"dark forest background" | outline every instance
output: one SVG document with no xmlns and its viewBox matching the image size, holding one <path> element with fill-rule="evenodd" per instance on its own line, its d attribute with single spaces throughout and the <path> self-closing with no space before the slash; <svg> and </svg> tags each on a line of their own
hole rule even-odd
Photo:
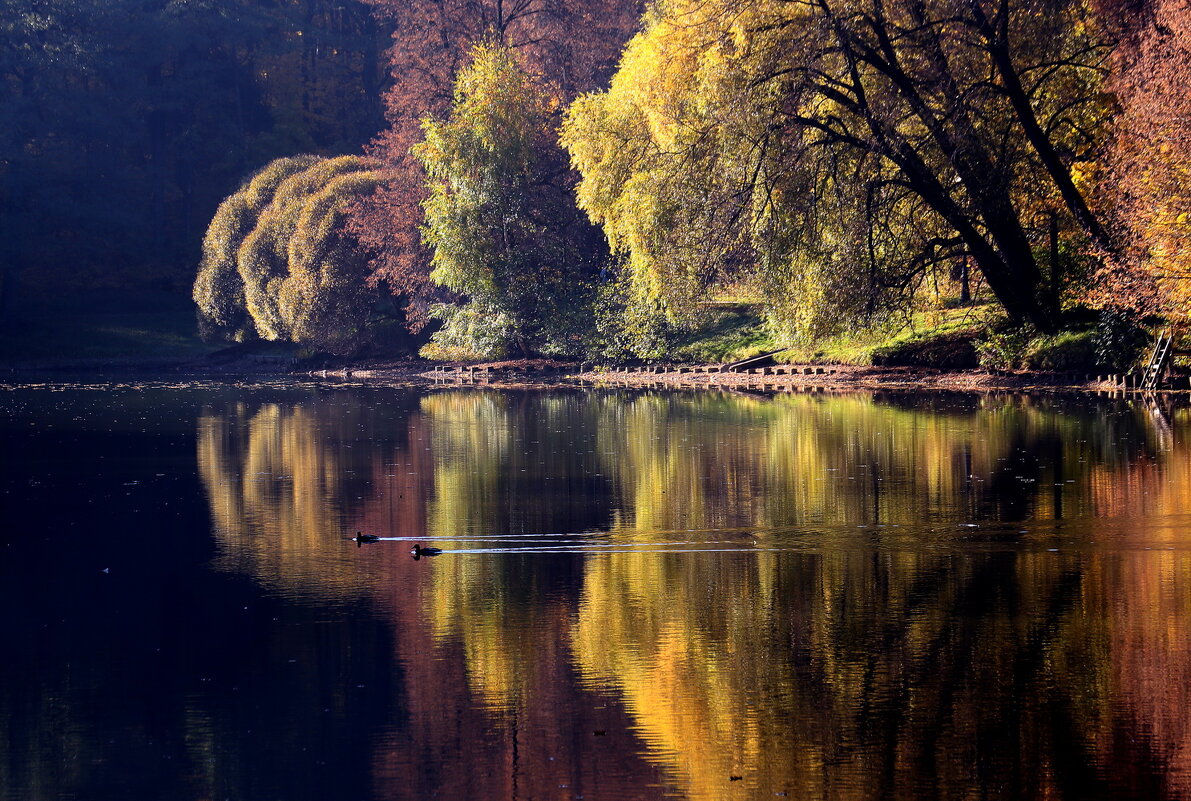
<svg viewBox="0 0 1191 801">
<path fill-rule="evenodd" d="M 293 154 L 358 152 L 385 124 L 381 100 L 387 77 L 383 56 L 391 33 L 380 29 L 367 4 L 347 0 L 0 0 L 0 244 L 5 318 L 10 317 L 21 298 L 39 294 L 95 294 L 134 302 L 146 292 L 166 292 L 187 303 L 203 233 L 220 201 L 243 177 L 275 157 Z"/>
</svg>

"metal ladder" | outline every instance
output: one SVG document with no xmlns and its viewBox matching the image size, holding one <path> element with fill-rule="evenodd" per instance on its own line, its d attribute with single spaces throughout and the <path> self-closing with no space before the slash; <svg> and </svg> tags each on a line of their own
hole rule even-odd
<svg viewBox="0 0 1191 801">
<path fill-rule="evenodd" d="M 1167 331 L 1159 335 L 1155 341 L 1149 360 L 1142 374 L 1141 389 L 1151 391 L 1157 389 L 1159 383 L 1168 368 L 1171 356 L 1173 336 Z"/>
</svg>

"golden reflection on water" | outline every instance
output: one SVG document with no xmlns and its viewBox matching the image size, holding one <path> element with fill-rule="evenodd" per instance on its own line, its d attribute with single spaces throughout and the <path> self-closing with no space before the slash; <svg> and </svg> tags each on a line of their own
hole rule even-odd
<svg viewBox="0 0 1191 801">
<path fill-rule="evenodd" d="M 558 784 L 601 786 L 608 798 L 651 797 L 659 780 L 668 794 L 691 799 L 745 798 L 1042 797 L 1191 797 L 1191 542 L 1185 526 L 1191 493 L 1190 418 L 1129 405 L 1042 401 L 1018 397 L 895 398 L 783 396 L 515 394 L 442 391 L 391 417 L 346 396 L 337 404 L 210 408 L 199 422 L 199 466 L 216 525 L 222 564 L 290 597 L 325 602 L 348 596 L 369 598 L 392 622 L 417 746 L 442 756 L 470 749 L 489 756 L 482 764 L 453 763 L 455 771 L 495 771 L 527 797 L 569 797 Z M 586 547 L 563 559 L 508 553 L 462 553 L 413 563 L 405 541 L 357 549 L 341 539 L 358 529 L 396 538 L 446 538 L 443 548 L 523 547 L 527 538 L 564 534 Z M 408 785 L 408 743 L 393 736 L 376 753 L 377 783 L 392 798 L 476 786 L 457 777 L 432 786 Z M 588 728 L 612 725 L 628 730 L 599 740 Z M 570 754 L 568 768 L 545 755 Z"/>
</svg>

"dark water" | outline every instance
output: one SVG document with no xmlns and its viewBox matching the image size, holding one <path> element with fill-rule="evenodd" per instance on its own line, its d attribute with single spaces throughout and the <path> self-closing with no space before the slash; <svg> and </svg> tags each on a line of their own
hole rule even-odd
<svg viewBox="0 0 1191 801">
<path fill-rule="evenodd" d="M 0 795 L 6 799 L 689 799 L 1158 799 L 1191 797 L 1191 410 L 1115 400 L 957 396 L 778 396 L 420 391 L 376 388 L 91 385 L 0 389 L 0 642 Z M 445 549 L 436 558 L 410 559 L 412 541 Z M 358 529 L 390 539 L 360 547 L 345 539 Z"/>
</svg>

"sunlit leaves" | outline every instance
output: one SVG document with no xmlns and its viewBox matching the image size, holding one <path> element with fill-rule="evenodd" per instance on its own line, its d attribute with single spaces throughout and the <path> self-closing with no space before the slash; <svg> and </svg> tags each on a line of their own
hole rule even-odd
<svg viewBox="0 0 1191 801">
<path fill-rule="evenodd" d="M 245 304 L 243 281 L 238 264 L 238 251 L 245 238 L 254 228 L 261 213 L 271 201 L 280 182 L 318 162 L 317 156 L 300 156 L 294 158 L 278 159 L 261 170 L 219 206 L 203 240 L 203 255 L 193 292 L 194 299 L 199 308 L 199 318 L 208 334 L 238 340 L 254 333 Z"/>
<path fill-rule="evenodd" d="M 482 42 L 498 42 L 514 51 L 518 63 L 542 81 L 543 87 L 556 102 L 564 101 L 604 83 L 640 14 L 640 0 L 370 0 L 378 15 L 393 31 L 393 46 L 387 53 L 394 82 L 386 97 L 388 127 L 376 138 L 370 151 L 385 162 L 390 176 L 385 186 L 358 206 L 352 224 L 354 233 L 373 253 L 371 280 L 405 297 L 407 321 L 414 330 L 426 323 L 431 302 L 442 299 L 428 278 L 430 254 L 417 233 L 424 220 L 425 177 L 418 161 L 410 157 L 410 148 L 422 138 L 421 119 L 445 116 L 452 101 L 454 76 L 466 65 L 471 49 Z"/>
<path fill-rule="evenodd" d="M 365 257 L 345 229 L 346 214 L 357 198 L 374 190 L 382 179 L 376 161 L 349 156 L 327 159 L 305 156 L 272 162 L 220 206 L 204 240 L 204 256 L 193 292 L 202 320 L 213 333 L 240 340 L 254 335 L 267 340 L 288 340 L 335 352 L 347 352 L 360 342 L 370 308 L 370 294 L 365 285 Z"/>
<path fill-rule="evenodd" d="M 1133 8 L 1107 7 L 1129 31 L 1117 53 L 1118 72 L 1113 82 L 1122 110 L 1116 123 L 1104 189 L 1128 246 L 1118 263 L 1102 274 L 1097 299 L 1104 305 L 1158 313 L 1183 322 L 1191 313 L 1191 225 L 1188 215 L 1191 202 L 1191 100 L 1186 84 L 1191 73 L 1191 5 L 1181 0 L 1155 0 L 1144 15 L 1133 15 Z"/>
<path fill-rule="evenodd" d="M 909 300 L 922 280 L 971 256 L 1013 318 L 1052 327 L 1057 310 L 1039 301 L 1044 276 L 1035 253 L 1041 212 L 1054 211 L 1102 246 L 1102 233 L 1070 172 L 1089 157 L 1105 110 L 1097 92 L 1105 46 L 1082 18 L 1087 9 L 1075 0 L 1044 9 L 1026 1 L 996 5 L 943 0 L 920 3 L 795 4 L 768 0 L 670 0 L 654 5 L 643 31 L 630 43 L 609 91 L 580 98 L 570 109 L 563 139 L 582 175 L 580 202 L 626 259 L 637 291 L 661 299 L 672 317 L 679 316 L 707 289 L 726 281 L 752 284 L 778 333 L 812 335 L 828 328 L 862 324 Z"/>
<path fill-rule="evenodd" d="M 449 119 L 424 121 L 425 140 L 413 150 L 428 174 L 430 194 L 424 203 L 426 220 L 423 237 L 433 251 L 431 279 L 467 298 L 470 314 L 448 313 L 448 328 L 437 338 L 461 346 L 476 315 L 502 321 L 512 338 L 503 342 L 471 338 L 476 355 L 495 356 L 514 343 L 523 352 L 577 353 L 592 276 L 605 255 L 597 233 L 575 209 L 565 159 L 554 138 L 554 105 L 543 86 L 518 66 L 510 49 L 495 45 L 477 47 L 472 63 L 458 75 L 453 106 Z"/>
</svg>

